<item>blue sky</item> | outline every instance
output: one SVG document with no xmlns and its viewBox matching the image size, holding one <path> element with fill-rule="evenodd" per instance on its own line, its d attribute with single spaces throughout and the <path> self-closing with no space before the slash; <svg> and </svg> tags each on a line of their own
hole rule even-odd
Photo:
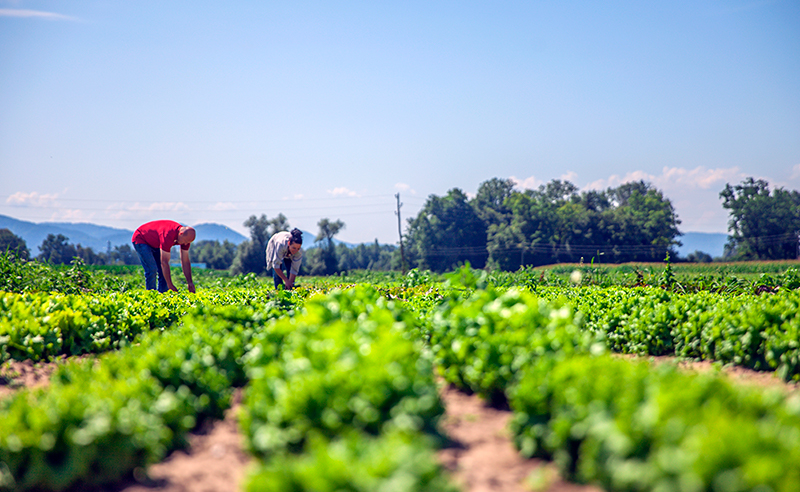
<svg viewBox="0 0 800 492">
<path fill-rule="evenodd" d="M 596 2 L 592 1 L 221 2 L 88 0 L 84 2 L 0 0 L 0 213 L 24 220 L 87 222 L 132 229 L 149 220 L 169 218 L 188 224 L 217 222 L 246 233 L 242 223 L 251 215 L 285 213 L 291 224 L 314 233 L 321 217 L 345 221 L 339 240 L 397 242 L 396 193 L 400 193 L 403 220 L 417 214 L 429 194 L 443 195 L 456 186 L 473 195 L 482 182 L 494 177 L 514 179 L 520 189 L 534 188 L 553 179 L 567 179 L 582 189 L 600 189 L 643 178 L 664 192 L 676 208 L 683 232 L 726 232 L 727 215 L 718 196 L 725 185 L 752 176 L 787 189 L 800 189 L 800 2 L 793 0 L 755 1 Z"/>
</svg>

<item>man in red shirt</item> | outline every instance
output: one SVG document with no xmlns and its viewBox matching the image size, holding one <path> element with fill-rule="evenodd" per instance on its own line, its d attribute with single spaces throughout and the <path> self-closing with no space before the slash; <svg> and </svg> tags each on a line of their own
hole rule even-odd
<svg viewBox="0 0 800 492">
<path fill-rule="evenodd" d="M 139 256 L 145 273 L 146 289 L 151 290 L 156 288 L 156 279 L 157 277 L 159 293 L 168 290 L 178 291 L 172 282 L 169 264 L 171 247 L 175 245 L 180 245 L 180 257 L 182 270 L 187 282 L 188 290 L 194 294 L 195 288 L 192 280 L 191 269 L 191 264 L 188 251 L 191 243 L 195 239 L 196 235 L 194 228 L 182 225 L 177 222 L 169 220 L 157 220 L 142 225 L 134 233 L 132 237 L 133 245 Z"/>
</svg>

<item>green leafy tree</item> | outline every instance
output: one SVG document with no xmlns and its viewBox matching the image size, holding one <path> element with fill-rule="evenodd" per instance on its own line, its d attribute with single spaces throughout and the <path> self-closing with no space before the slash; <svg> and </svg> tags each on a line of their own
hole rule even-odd
<svg viewBox="0 0 800 492">
<path fill-rule="evenodd" d="M 36 259 L 54 264 L 70 264 L 75 257 L 79 255 L 74 245 L 68 243 L 68 237 L 61 234 L 56 235 L 52 234 L 48 234 L 39 247 L 40 253 Z"/>
<path fill-rule="evenodd" d="M 510 210 L 505 201 L 514 194 L 514 184 L 512 180 L 508 179 L 504 180 L 497 178 L 493 178 L 482 183 L 479 187 L 475 197 L 470 202 L 478 215 L 484 223 L 487 228 L 491 225 L 507 221 L 510 214 Z"/>
<path fill-rule="evenodd" d="M 237 248 L 236 245 L 227 240 L 221 243 L 217 240 L 205 240 L 196 242 L 191 248 L 193 261 L 200 263 L 205 263 L 208 268 L 219 270 L 227 270 L 231 268 L 235 257 Z"/>
<path fill-rule="evenodd" d="M 344 244 L 340 244 L 336 246 L 336 252 L 339 263 L 339 271 L 359 270 L 388 271 L 395 269 L 400 269 L 399 260 L 399 256 L 395 264 L 395 253 L 399 251 L 397 247 L 393 245 L 380 245 L 376 239 L 374 243 L 368 244 L 363 243 L 351 248 Z"/>
<path fill-rule="evenodd" d="M 641 181 L 636 183 L 627 183 L 615 189 L 609 189 L 609 195 L 617 205 L 614 212 L 615 234 L 612 238 L 612 243 L 620 246 L 610 252 L 620 261 L 660 261 L 668 251 L 672 256 L 678 256 L 673 247 L 681 245 L 675 238 L 681 234 L 677 228 L 680 222 L 670 201 L 664 197 L 662 192 L 653 188 L 647 183 Z"/>
<path fill-rule="evenodd" d="M 232 274 L 254 273 L 260 275 L 265 273 L 266 269 L 266 246 L 270 237 L 270 227 L 275 222 L 269 220 L 264 213 L 259 217 L 252 215 L 242 224 L 250 229 L 250 239 L 242 242 L 238 247 L 231 268 Z M 280 213 L 278 217 L 283 217 Z"/>
<path fill-rule="evenodd" d="M 444 197 L 430 196 L 416 218 L 410 219 L 407 235 L 412 261 L 416 261 L 417 267 L 441 272 L 454 268 L 460 263 L 469 262 L 476 268 L 482 268 L 485 264 L 488 256 L 487 245 L 487 231 L 484 223 L 461 189 L 453 188 Z"/>
<path fill-rule="evenodd" d="M 340 220 L 333 222 L 327 218 L 323 218 L 317 224 L 319 228 L 319 232 L 315 238 L 316 242 L 324 241 L 324 244 L 319 246 L 321 256 L 321 260 L 324 266 L 324 274 L 328 275 L 339 272 L 339 264 L 336 250 L 333 239 L 341 230 L 345 228 L 345 224 Z"/>
<path fill-rule="evenodd" d="M 275 218 L 268 220 L 268 236 L 270 237 L 278 232 L 285 231 L 289 231 L 291 227 L 286 217 L 280 212 Z"/>
<path fill-rule="evenodd" d="M 107 257 L 104 263 L 111 265 L 136 265 L 140 264 L 140 259 L 132 247 L 126 244 L 116 246 L 110 251 L 106 253 Z"/>
<path fill-rule="evenodd" d="M 709 254 L 699 250 L 696 250 L 688 255 L 687 254 L 686 261 L 690 262 L 699 263 L 709 263 L 713 261 L 713 257 Z"/>
<path fill-rule="evenodd" d="M 798 242 L 800 231 L 800 194 L 797 190 L 789 191 L 779 188 L 770 191 L 768 182 L 748 177 L 740 184 L 732 186 L 728 183 L 720 195 L 723 200 L 723 207 L 729 211 L 729 220 L 728 225 L 729 241 L 725 249 L 725 256 L 730 259 L 750 260 L 789 259 L 796 258 L 798 253 Z"/>
<path fill-rule="evenodd" d="M 106 260 L 105 255 L 98 254 L 90 247 L 84 247 L 79 243 L 76 247 L 75 245 L 76 256 L 82 260 L 84 264 L 89 265 L 102 265 L 106 264 Z"/>
<path fill-rule="evenodd" d="M 18 259 L 28 260 L 30 257 L 30 252 L 24 239 L 16 235 L 11 230 L 4 228 L 0 230 L 0 253 L 3 253 L 7 251 L 12 252 Z"/>
</svg>

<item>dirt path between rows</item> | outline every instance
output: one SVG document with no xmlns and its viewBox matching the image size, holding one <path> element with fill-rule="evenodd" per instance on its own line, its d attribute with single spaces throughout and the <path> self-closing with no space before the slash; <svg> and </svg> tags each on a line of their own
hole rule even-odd
<svg viewBox="0 0 800 492">
<path fill-rule="evenodd" d="M 516 452 L 508 432 L 508 423 L 512 412 L 488 407 L 478 396 L 468 395 L 444 384 L 440 390 L 446 409 L 441 428 L 454 444 L 438 452 L 437 458 L 464 492 L 521 492 L 534 490 L 542 492 L 599 492 L 600 488 L 564 482 L 551 463 L 524 459 Z M 237 415 L 240 407 L 241 391 L 236 392 L 232 406 L 221 421 L 212 422 L 190 436 L 187 450 L 174 452 L 163 461 L 135 473 L 136 481 L 105 488 L 100 492 L 238 492 L 252 459 L 243 451 L 242 437 L 238 429 Z M 45 386 L 57 363 L 35 364 L 28 361 L 5 363 L 0 371 L 0 398 L 22 387 L 31 388 Z M 800 385 L 781 381 L 771 373 L 757 372 L 738 367 L 725 367 L 723 371 L 738 383 L 781 388 L 789 392 L 800 392 Z M 714 370 L 715 365 L 709 362 L 677 361 L 681 367 L 702 372 Z M 673 357 L 653 357 L 656 363 L 676 362 Z"/>
<path fill-rule="evenodd" d="M 511 412 L 487 407 L 479 397 L 465 394 L 447 385 L 440 390 L 447 410 L 442 422 L 442 429 L 452 442 L 451 446 L 438 452 L 437 458 L 464 492 L 529 492 L 534 489 L 543 492 L 601 492 L 599 488 L 568 483 L 561 479 L 552 464 L 536 460 L 526 460 L 516 452 L 507 429 Z M 119 486 L 108 490 L 116 492 L 210 492 L 241 490 L 241 485 L 252 459 L 242 451 L 242 437 L 239 433 L 236 416 L 239 408 L 239 395 L 224 420 L 212 423 L 207 430 L 190 435 L 188 450 L 173 452 L 165 461 L 149 467 L 146 477 L 141 473 L 142 483 Z"/>
</svg>

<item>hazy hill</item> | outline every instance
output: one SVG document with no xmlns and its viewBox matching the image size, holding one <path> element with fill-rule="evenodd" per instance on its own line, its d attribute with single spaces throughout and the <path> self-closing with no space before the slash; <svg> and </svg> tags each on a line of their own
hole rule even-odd
<svg viewBox="0 0 800 492">
<path fill-rule="evenodd" d="M 193 226 L 195 229 L 197 234 L 196 241 L 207 240 L 216 240 L 223 243 L 226 240 L 237 245 L 249 238 L 226 226 L 214 223 L 204 223 Z"/>
<path fill-rule="evenodd" d="M 24 239 L 33 257 L 39 254 L 39 247 L 48 234 L 61 234 L 68 238 L 69 243 L 90 247 L 96 252 L 106 251 L 110 244 L 111 248 L 121 245 L 130 244 L 133 230 L 109 227 L 88 223 L 74 223 L 50 222 L 36 223 L 17 219 L 0 214 L 0 229 L 5 228 Z M 224 225 L 213 223 L 205 223 L 192 226 L 197 230 L 197 240 L 216 240 L 220 242 L 228 241 L 237 245 L 249 238 Z M 314 241 L 315 234 L 303 230 L 303 244 L 306 249 L 318 246 Z M 334 243 L 352 247 L 355 245 L 334 239 Z"/>
<path fill-rule="evenodd" d="M 40 253 L 39 247 L 48 234 L 61 234 L 68 238 L 68 243 L 79 244 L 86 247 L 90 247 L 97 252 L 105 251 L 110 241 L 112 247 L 123 244 L 130 244 L 133 231 L 103 226 L 87 223 L 67 223 L 53 222 L 35 223 L 16 219 L 0 214 L 0 228 L 6 228 L 24 239 L 33 257 Z"/>
</svg>

